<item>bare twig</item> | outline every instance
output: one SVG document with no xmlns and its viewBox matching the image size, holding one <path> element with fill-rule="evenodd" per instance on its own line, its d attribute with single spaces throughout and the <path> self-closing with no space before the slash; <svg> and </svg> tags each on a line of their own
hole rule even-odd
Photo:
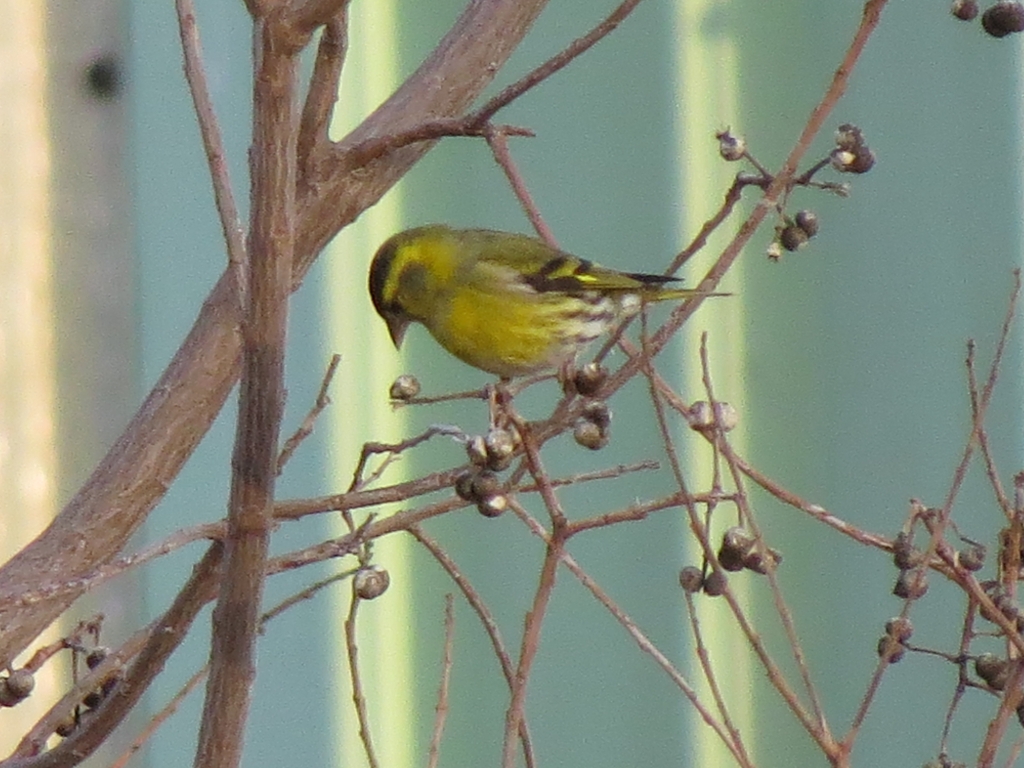
<svg viewBox="0 0 1024 768">
<path fill-rule="evenodd" d="M 456 584 L 478 617 L 491 642 L 507 683 L 511 692 L 514 683 L 514 667 L 503 640 L 495 618 L 477 591 L 461 572 L 455 563 L 436 541 L 426 535 L 418 525 L 410 525 L 407 530 L 413 536 L 429 551 Z M 524 755 L 524 761 L 527 768 L 535 768 L 535 759 L 527 721 L 525 716 L 521 719 L 519 733 Z"/>
<path fill-rule="evenodd" d="M 196 671 L 166 704 L 147 722 L 145 726 L 121 755 L 111 764 L 110 768 L 125 768 L 131 760 L 153 736 L 162 724 L 168 720 L 178 709 L 184 700 L 207 676 L 209 668 L 208 664 L 204 664 L 200 669 Z"/>
<path fill-rule="evenodd" d="M 1008 307 L 1003 320 L 999 338 L 986 382 L 972 420 L 972 429 L 960 461 L 955 471 L 951 485 L 943 505 L 943 518 L 947 519 L 964 480 L 984 419 L 998 376 L 1000 366 L 1013 322 L 1016 316 L 1017 306 L 1021 291 L 1021 274 L 1019 269 L 1013 272 L 1014 282 Z M 941 529 L 933 533 L 933 539 L 941 535 Z"/>
<path fill-rule="evenodd" d="M 508 147 L 507 132 L 497 128 L 492 128 L 486 132 L 485 136 L 488 144 L 496 161 L 503 171 L 523 209 L 538 235 L 549 245 L 554 248 L 558 247 L 556 239 L 544 220 L 512 158 Z"/>
<path fill-rule="evenodd" d="M 982 425 L 978 432 L 978 444 L 985 464 L 987 476 L 995 494 L 996 500 L 1008 521 L 1013 519 L 1013 505 L 1006 493 L 998 472 L 988 439 L 987 431 Z M 967 347 L 966 365 L 968 376 L 968 390 L 971 406 L 972 423 L 977 421 L 980 395 L 975 367 L 975 354 L 976 346 L 973 340 L 969 340 Z"/>
<path fill-rule="evenodd" d="M 244 307 L 247 300 L 247 258 L 244 229 L 235 202 L 227 166 L 226 154 L 216 115 L 209 92 L 202 61 L 201 46 L 193 0 L 175 0 L 184 59 L 184 69 L 196 114 L 213 184 L 214 197 L 228 254 L 230 268 L 236 281 L 239 307 Z"/>
<path fill-rule="evenodd" d="M 347 150 L 345 157 L 346 162 L 356 168 L 384 157 L 395 150 L 414 144 L 435 141 L 440 138 L 453 137 L 485 137 L 494 131 L 507 135 L 530 137 L 534 136 L 533 131 L 523 127 L 508 125 L 492 125 L 487 122 L 477 123 L 473 116 L 453 118 L 441 118 L 432 120 L 398 131 L 381 136 L 371 137 L 364 142 Z"/>
<path fill-rule="evenodd" d="M 345 623 L 346 650 L 349 663 L 353 701 L 359 724 L 359 732 L 370 768 L 380 768 L 373 745 L 365 696 L 363 690 L 358 661 L 358 649 L 356 620 L 358 607 L 361 602 L 360 598 L 353 592 L 349 613 Z"/>
<path fill-rule="evenodd" d="M 568 552 L 563 550 L 560 557 L 561 561 L 612 615 L 635 641 L 643 652 L 649 655 L 668 676 L 692 704 L 705 722 L 712 728 L 742 765 L 749 766 L 750 762 L 741 762 L 741 753 L 731 739 L 729 734 L 700 700 L 696 692 L 672 663 L 643 632 L 639 627 L 582 568 Z M 546 542 L 550 539 L 549 534 L 539 522 L 534 518 L 514 499 L 509 499 L 510 507 L 527 526 L 533 534 Z"/>
<path fill-rule="evenodd" d="M 539 646 L 540 632 L 554 586 L 558 560 L 563 550 L 561 539 L 551 539 L 548 544 L 531 607 L 526 616 L 520 650 L 519 660 L 513 681 L 509 705 L 506 712 L 502 762 L 503 768 L 515 768 L 515 745 L 525 713 L 526 687 Z"/>
<path fill-rule="evenodd" d="M 285 465 L 302 441 L 312 434 L 316 420 L 331 402 L 328 391 L 341 359 L 340 354 L 334 354 L 324 375 L 318 395 L 314 404 L 293 435 L 285 441 L 277 461 L 277 473 L 279 476 Z"/>
<path fill-rule="evenodd" d="M 510 135 L 533 136 L 532 132 L 527 129 L 511 126 L 490 126 L 491 119 L 497 112 L 563 68 L 617 28 L 636 7 L 641 0 L 626 0 L 587 34 L 574 41 L 556 55 L 501 91 L 478 109 L 460 118 L 447 118 L 428 121 L 384 136 L 371 136 L 363 143 L 346 149 L 343 160 L 354 166 L 360 166 L 379 158 L 400 147 L 450 136 L 486 136 L 495 132 L 506 136 Z"/>
<path fill-rule="evenodd" d="M 743 766 L 752 766 L 742 739 L 742 735 L 731 716 L 714 671 L 708 650 L 703 638 L 703 634 L 692 594 L 684 592 L 688 615 L 696 652 L 705 681 L 710 691 L 720 718 L 724 733 L 718 733 L 725 744 L 729 747 L 738 763 Z M 704 717 L 706 722 L 712 716 L 708 712 Z"/>
<path fill-rule="evenodd" d="M 617 28 L 639 4 L 640 0 L 625 0 L 587 34 L 577 39 L 560 52 L 494 96 L 472 115 L 471 119 L 479 125 L 489 122 L 493 115 L 529 90 L 559 71 Z"/>
<path fill-rule="evenodd" d="M 437 700 L 435 707 L 435 720 L 428 753 L 428 768 L 437 768 L 440 754 L 440 745 L 449 708 L 449 688 L 452 665 L 454 638 L 454 626 L 453 597 L 450 593 L 446 595 L 444 620 L 445 636 L 442 664 L 442 671 Z"/>
</svg>

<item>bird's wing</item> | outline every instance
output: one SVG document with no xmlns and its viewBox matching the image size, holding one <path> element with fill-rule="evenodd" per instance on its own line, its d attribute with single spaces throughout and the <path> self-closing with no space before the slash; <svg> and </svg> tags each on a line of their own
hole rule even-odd
<svg viewBox="0 0 1024 768">
<path fill-rule="evenodd" d="M 504 232 L 498 237 L 487 237 L 491 234 L 485 231 L 480 233 L 477 266 L 482 277 L 488 274 L 501 275 L 537 293 L 577 293 L 589 291 L 638 291 L 657 287 L 676 280 L 676 278 L 638 273 L 626 273 L 606 268 L 562 251 L 554 250 L 538 239 L 524 235 L 511 236 Z"/>
</svg>

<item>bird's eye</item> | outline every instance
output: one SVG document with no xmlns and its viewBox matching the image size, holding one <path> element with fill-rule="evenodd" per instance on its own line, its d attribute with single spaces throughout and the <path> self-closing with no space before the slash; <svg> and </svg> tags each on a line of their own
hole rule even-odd
<svg viewBox="0 0 1024 768">
<path fill-rule="evenodd" d="M 403 300 L 409 300 L 421 295 L 426 291 L 428 274 L 425 266 L 418 263 L 409 263 L 401 272 L 399 276 L 397 295 Z"/>
</svg>

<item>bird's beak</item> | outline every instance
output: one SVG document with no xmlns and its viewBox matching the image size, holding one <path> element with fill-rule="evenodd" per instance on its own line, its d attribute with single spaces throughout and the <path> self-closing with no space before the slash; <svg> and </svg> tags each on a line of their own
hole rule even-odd
<svg viewBox="0 0 1024 768">
<path fill-rule="evenodd" d="M 397 314 L 389 314 L 384 317 L 391 338 L 396 348 L 400 348 L 405 334 L 410 322 L 408 318 Z"/>
</svg>

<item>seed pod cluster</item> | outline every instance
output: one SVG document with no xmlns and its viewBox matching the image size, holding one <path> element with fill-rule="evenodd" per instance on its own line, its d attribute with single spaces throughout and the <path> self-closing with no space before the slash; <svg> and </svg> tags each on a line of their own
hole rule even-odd
<svg viewBox="0 0 1024 768">
<path fill-rule="evenodd" d="M 750 570 L 763 575 L 776 568 L 782 562 L 782 556 L 779 551 L 769 547 L 759 547 L 755 538 L 750 532 L 739 526 L 734 526 L 726 530 L 723 535 L 721 544 L 717 555 L 722 568 L 728 571 Z"/>
<path fill-rule="evenodd" d="M 775 241 L 782 250 L 793 252 L 803 248 L 818 231 L 819 225 L 817 214 L 810 210 L 804 209 L 797 212 L 793 218 L 786 217 L 776 229 L 776 236 Z M 778 253 L 773 258 L 777 260 L 781 255 L 781 251 L 777 248 L 769 254 Z"/>
<path fill-rule="evenodd" d="M 463 472 L 456 478 L 455 491 L 460 498 L 475 503 L 479 512 L 486 517 L 496 517 L 502 514 L 507 508 L 508 504 L 503 485 L 496 473 L 490 470 L 474 467 Z"/>
<path fill-rule="evenodd" d="M 997 612 L 1008 621 L 1015 626 L 1018 632 L 1024 631 L 1024 611 L 1003 585 L 997 582 L 989 582 L 984 585 L 984 590 L 991 600 Z M 998 618 L 988 606 L 981 604 L 979 608 L 980 615 L 986 620 L 996 624 Z"/>
<path fill-rule="evenodd" d="M 902 599 L 915 600 L 923 596 L 928 590 L 927 571 L 922 567 L 924 560 L 923 553 L 914 546 L 912 533 L 901 531 L 895 538 L 893 542 L 893 561 L 899 572 L 892 591 L 894 595 Z"/>
<path fill-rule="evenodd" d="M 689 564 L 681 569 L 678 577 L 680 586 L 687 594 L 693 594 L 702 591 L 711 598 L 723 594 L 727 586 L 727 579 L 724 571 L 714 570 L 706 573 L 700 568 Z"/>
<path fill-rule="evenodd" d="M 873 152 L 866 142 L 860 128 L 852 124 L 842 124 L 837 130 L 835 138 L 835 147 L 830 155 L 831 163 L 834 169 L 842 173 L 849 173 L 860 174 L 865 173 L 873 167 L 876 159 Z"/>
<path fill-rule="evenodd" d="M 995 690 L 1000 691 L 1004 689 L 1009 676 L 1010 666 L 1007 660 L 991 653 L 982 653 L 974 659 L 974 671 L 988 686 Z"/>
<path fill-rule="evenodd" d="M 608 378 L 608 370 L 597 362 L 591 362 L 584 365 L 575 371 L 571 380 L 571 391 L 565 393 L 570 394 L 578 394 L 585 397 L 590 397 L 596 393 Z"/>
<path fill-rule="evenodd" d="M 103 681 L 100 686 L 84 696 L 82 702 L 88 709 L 96 709 L 108 697 L 120 681 L 121 673 L 118 669 Z M 96 646 L 87 653 L 85 657 L 86 666 L 91 670 L 95 669 L 106 660 L 110 653 L 110 649 L 104 646 Z"/>
<path fill-rule="evenodd" d="M 585 403 L 575 424 L 573 432 L 574 439 L 578 444 L 591 450 L 599 450 L 607 445 L 610 439 L 611 412 L 605 400 L 589 399 Z"/>
<path fill-rule="evenodd" d="M 738 425 L 738 413 L 734 406 L 726 402 L 715 402 L 713 405 L 705 401 L 695 401 L 688 410 L 686 416 L 690 428 L 701 433 L 705 433 L 718 429 L 724 432 L 730 431 Z"/>
<path fill-rule="evenodd" d="M 897 663 L 903 658 L 907 649 L 905 644 L 913 634 L 913 626 L 909 619 L 902 617 L 894 617 L 885 624 L 885 634 L 879 638 L 877 649 L 878 656 L 890 663 Z"/>
<path fill-rule="evenodd" d="M 493 428 L 485 435 L 477 435 L 470 438 L 466 445 L 467 454 L 471 463 L 479 467 L 484 467 L 494 472 L 499 472 L 508 468 L 511 464 L 520 445 L 519 436 L 515 431 L 498 428 Z"/>
<path fill-rule="evenodd" d="M 84 720 L 92 715 L 115 690 L 121 681 L 123 672 L 120 668 L 114 668 L 104 678 L 97 687 L 86 693 L 82 698 L 81 707 L 75 707 L 55 728 L 55 733 L 62 737 L 66 737 L 74 733 Z M 85 664 L 89 670 L 94 670 L 102 664 L 110 654 L 110 649 L 103 646 L 97 646 L 86 653 L 85 658 Z"/>
</svg>

